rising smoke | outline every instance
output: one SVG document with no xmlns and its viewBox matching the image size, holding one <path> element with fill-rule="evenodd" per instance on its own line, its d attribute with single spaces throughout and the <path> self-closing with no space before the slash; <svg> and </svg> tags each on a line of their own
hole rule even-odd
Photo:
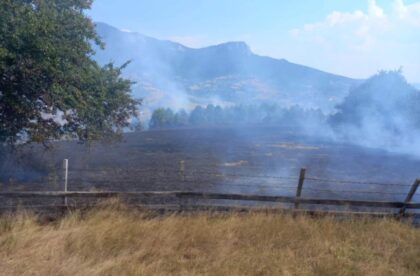
<svg viewBox="0 0 420 276">
<path fill-rule="evenodd" d="M 220 106 L 211 104 L 196 107 L 188 112 L 183 109 L 177 111 L 176 107 L 156 109 L 152 115 L 149 124 L 151 128 L 204 127 L 224 126 L 233 127 L 249 127 L 266 126 L 284 128 L 298 131 L 307 135 L 322 137 L 341 142 L 348 142 L 368 147 L 381 148 L 394 152 L 420 155 L 420 146 L 417 142 L 420 132 L 420 92 L 408 83 L 403 76 L 401 71 L 381 71 L 350 91 L 347 97 L 335 107 L 335 112 L 327 113 L 319 108 L 304 108 L 298 101 L 292 106 L 282 106 L 278 104 L 272 104 Z"/>
<path fill-rule="evenodd" d="M 407 82 L 400 71 L 383 71 L 370 78 L 357 88 L 353 89 L 341 104 L 337 106 L 337 112 L 329 118 L 329 123 L 332 127 L 337 138 L 341 139 L 365 146 L 382 148 L 392 151 L 420 155 L 420 146 L 418 139 L 420 132 L 420 92 L 410 85 Z"/>
</svg>

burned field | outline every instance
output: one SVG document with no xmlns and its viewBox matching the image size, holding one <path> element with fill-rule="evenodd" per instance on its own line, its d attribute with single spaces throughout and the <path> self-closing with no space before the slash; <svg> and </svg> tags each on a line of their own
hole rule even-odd
<svg viewBox="0 0 420 276">
<path fill-rule="evenodd" d="M 306 136 L 294 132 L 270 128 L 215 128 L 211 129 L 178 129 L 149 131 L 125 134 L 122 143 L 89 146 L 66 142 L 56 142 L 52 150 L 46 151 L 41 147 L 28 147 L 18 153 L 19 158 L 13 159 L 2 153 L 0 172 L 1 191 L 63 191 L 63 170 L 61 165 L 64 158 L 69 158 L 69 191 L 190 191 L 294 196 L 300 169 L 304 166 L 307 171 L 302 196 L 325 198 L 379 200 L 403 200 L 414 180 L 420 176 L 420 160 L 408 156 L 392 154 L 385 151 L 354 146 Z M 417 194 L 413 199 L 416 203 L 420 199 Z"/>
</svg>

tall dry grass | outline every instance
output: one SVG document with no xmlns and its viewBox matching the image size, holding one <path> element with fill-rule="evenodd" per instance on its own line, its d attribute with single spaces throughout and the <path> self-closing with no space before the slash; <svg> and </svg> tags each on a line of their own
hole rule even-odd
<svg viewBox="0 0 420 276">
<path fill-rule="evenodd" d="M 132 211 L 116 203 L 83 214 L 75 212 L 49 224 L 40 224 L 35 216 L 26 213 L 10 216 L 3 216 L 0 220 L 0 274 L 5 275 L 210 275 L 420 275 L 420 230 L 409 225 L 386 219 L 366 219 L 338 220 L 330 217 L 314 218 L 303 216 L 293 217 L 289 215 L 257 213 L 216 215 L 206 214 L 155 216 L 146 212 Z"/>
</svg>

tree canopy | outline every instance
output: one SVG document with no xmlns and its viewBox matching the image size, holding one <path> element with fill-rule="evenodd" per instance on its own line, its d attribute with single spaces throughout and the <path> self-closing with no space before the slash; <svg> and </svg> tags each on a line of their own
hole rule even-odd
<svg viewBox="0 0 420 276">
<path fill-rule="evenodd" d="M 360 129 L 364 128 L 369 129 L 398 130 L 405 127 L 414 128 L 418 128 L 420 109 L 418 104 L 420 99 L 420 95 L 418 91 L 406 81 L 400 69 L 395 71 L 381 71 L 377 74 L 371 77 L 359 86 L 351 90 L 343 102 L 336 107 L 337 111 L 329 120 L 330 124 L 338 130 L 347 131 L 349 127 Z"/>
<path fill-rule="evenodd" d="M 197 106 L 189 112 L 182 109 L 176 112 L 168 108 L 157 108 L 152 114 L 149 124 L 150 129 L 161 128 L 198 127 L 213 127 L 228 126 L 232 127 L 249 126 L 273 126 L 294 128 L 298 128 L 309 124 L 320 125 L 326 122 L 326 116 L 318 109 L 304 109 L 297 105 L 288 107 L 284 107 L 273 104 L 227 106 L 223 107 L 210 104 L 206 106 Z"/>
<path fill-rule="evenodd" d="M 95 31 L 94 24 L 84 11 L 92 5 L 92 0 L 1 0 L 0 5 L 0 143 L 38 142 L 43 143 L 64 137 L 86 141 L 117 137 L 128 124 L 129 117 L 136 116 L 139 102 L 130 96 L 131 82 L 121 77 L 121 71 L 125 65 L 117 67 L 112 64 L 101 66 L 93 60 L 92 44 L 103 46 Z"/>
</svg>

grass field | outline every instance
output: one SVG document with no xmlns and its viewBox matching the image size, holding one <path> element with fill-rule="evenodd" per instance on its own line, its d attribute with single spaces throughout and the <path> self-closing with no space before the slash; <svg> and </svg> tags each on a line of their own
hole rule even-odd
<svg viewBox="0 0 420 276">
<path fill-rule="evenodd" d="M 285 214 L 250 213 L 242 214 L 237 213 L 221 214 L 200 213 L 180 215 L 157 215 L 147 212 L 130 210 L 122 204 L 114 202 L 85 213 L 75 212 L 53 222 L 40 222 L 39 218 L 26 212 L 2 217 L 0 221 L 0 275 L 420 275 L 420 231 L 409 224 L 383 219 L 360 219 L 338 220 L 331 217 L 311 218 L 303 215 L 295 217 Z"/>
</svg>

